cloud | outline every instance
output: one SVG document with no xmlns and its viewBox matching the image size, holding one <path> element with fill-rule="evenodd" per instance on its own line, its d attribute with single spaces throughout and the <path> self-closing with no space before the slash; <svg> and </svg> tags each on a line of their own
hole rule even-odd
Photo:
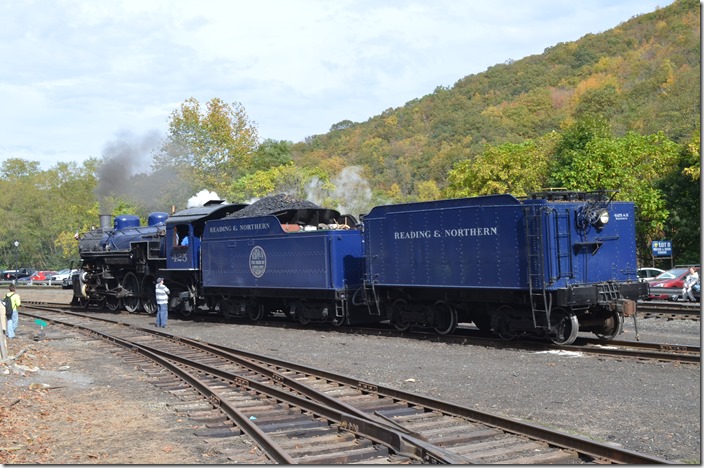
<svg viewBox="0 0 704 468">
<path fill-rule="evenodd" d="M 119 0 L 111 3 L 71 0 L 53 2 L 0 0 L 0 99 L 6 112 L 0 113 L 0 127 L 5 131 L 0 143 L 0 159 L 33 154 L 46 168 L 61 157 L 77 161 L 100 155 L 103 146 L 124 131 L 140 134 L 155 131 L 165 134 L 170 114 L 191 96 L 204 103 L 215 97 L 242 104 L 258 127 L 260 137 L 300 141 L 311 135 L 327 132 L 331 125 L 343 120 L 364 121 L 390 107 L 398 107 L 432 92 L 438 86 L 450 86 L 460 79 L 507 60 L 541 53 L 547 47 L 611 28 L 633 16 L 654 10 L 659 3 L 649 0 L 563 2 L 556 0 L 517 1 L 395 0 L 380 2 L 368 0 L 261 0 L 257 1 Z"/>
</svg>

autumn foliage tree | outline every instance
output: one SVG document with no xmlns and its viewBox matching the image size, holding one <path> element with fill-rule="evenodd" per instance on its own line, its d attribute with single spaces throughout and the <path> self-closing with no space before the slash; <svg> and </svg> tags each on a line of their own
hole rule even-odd
<svg viewBox="0 0 704 468">
<path fill-rule="evenodd" d="M 556 134 L 551 133 L 537 140 L 528 140 L 522 143 L 510 143 L 494 146 L 488 146 L 484 152 L 475 158 L 458 163 L 449 173 L 448 177 L 449 185 L 443 194 L 448 197 L 461 197 L 508 193 L 518 196 L 524 196 L 544 188 L 548 175 L 550 156 L 557 137 Z"/>
<path fill-rule="evenodd" d="M 182 177 L 191 181 L 196 186 L 200 186 L 216 192 L 221 196 L 231 195 L 232 182 L 250 171 L 253 165 L 253 155 L 259 145 L 257 127 L 249 119 L 243 106 L 239 103 L 227 104 L 217 97 L 207 102 L 204 110 L 195 98 L 189 98 L 179 108 L 172 113 L 167 137 L 154 160 L 155 169 L 164 166 L 174 167 Z"/>
</svg>

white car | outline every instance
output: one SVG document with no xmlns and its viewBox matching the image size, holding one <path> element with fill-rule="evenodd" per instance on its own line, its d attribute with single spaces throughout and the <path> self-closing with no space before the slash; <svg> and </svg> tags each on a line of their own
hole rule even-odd
<svg viewBox="0 0 704 468">
<path fill-rule="evenodd" d="M 640 281 L 648 281 L 653 279 L 665 271 L 657 268 L 651 267 L 646 267 L 637 269 L 637 274 Z"/>
<path fill-rule="evenodd" d="M 77 271 L 76 269 L 70 270 L 72 269 L 63 269 L 65 270 L 61 270 L 55 274 L 50 276 L 49 280 L 50 279 L 52 283 L 57 282 L 61 283 L 64 279 L 69 278 L 70 278 L 73 273 Z"/>
</svg>

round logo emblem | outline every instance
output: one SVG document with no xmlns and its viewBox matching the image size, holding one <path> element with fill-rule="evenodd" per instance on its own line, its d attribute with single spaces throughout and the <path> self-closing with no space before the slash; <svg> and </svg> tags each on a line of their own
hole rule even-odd
<svg viewBox="0 0 704 468">
<path fill-rule="evenodd" d="M 266 255 L 264 250 L 260 246 L 256 246 L 250 251 L 249 261 L 250 271 L 254 277 L 259 278 L 263 276 L 266 270 Z"/>
</svg>

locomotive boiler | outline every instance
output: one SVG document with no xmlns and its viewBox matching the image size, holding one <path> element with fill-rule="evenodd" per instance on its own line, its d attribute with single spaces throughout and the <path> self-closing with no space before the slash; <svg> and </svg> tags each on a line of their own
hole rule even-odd
<svg viewBox="0 0 704 468">
<path fill-rule="evenodd" d="M 123 306 L 128 312 L 135 312 L 143 308 L 152 314 L 157 310 L 153 294 L 153 288 L 156 272 L 166 266 L 164 242 L 165 222 L 169 213 L 156 212 L 149 215 L 147 225 L 140 225 L 140 218 L 134 215 L 119 215 L 110 226 L 111 215 L 101 215 L 99 228 L 92 229 L 79 237 L 78 249 L 81 260 L 77 273 L 73 277 L 74 303 L 85 308 L 91 303 L 114 311 Z"/>
</svg>

